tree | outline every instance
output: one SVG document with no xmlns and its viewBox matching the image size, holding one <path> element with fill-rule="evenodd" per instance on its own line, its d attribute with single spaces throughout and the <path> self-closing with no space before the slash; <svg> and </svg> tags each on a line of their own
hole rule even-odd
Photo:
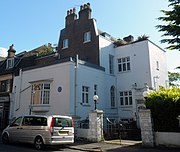
<svg viewBox="0 0 180 152">
<path fill-rule="evenodd" d="M 159 17 L 158 20 L 160 20 L 166 23 L 167 24 L 161 25 L 157 25 L 156 27 L 160 30 L 158 31 L 163 32 L 165 33 L 161 36 L 168 36 L 168 38 L 163 39 L 162 38 L 161 43 L 166 43 L 170 46 L 167 47 L 167 49 L 172 50 L 176 50 L 180 51 L 180 0 L 168 0 L 170 3 L 168 7 L 172 7 L 172 10 L 169 11 L 163 10 L 160 11 L 166 16 L 162 17 Z"/>
<path fill-rule="evenodd" d="M 178 81 L 180 81 L 180 73 L 176 72 L 168 72 L 169 82 L 170 86 L 177 86 L 178 88 L 178 84 L 175 83 Z"/>
</svg>

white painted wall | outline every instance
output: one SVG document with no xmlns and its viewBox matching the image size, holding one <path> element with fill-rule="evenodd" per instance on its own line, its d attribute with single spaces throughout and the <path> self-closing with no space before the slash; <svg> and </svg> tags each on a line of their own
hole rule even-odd
<svg viewBox="0 0 180 152">
<path fill-rule="evenodd" d="M 15 100 L 13 107 L 13 112 L 11 113 L 11 117 L 25 114 L 29 114 L 30 109 L 29 108 L 31 101 L 31 82 L 46 80 L 51 81 L 50 102 L 50 108 L 48 112 L 41 112 L 39 113 L 54 114 L 70 115 L 74 116 L 74 113 L 82 119 L 86 119 L 90 111 L 94 109 L 94 103 L 93 99 L 94 91 L 94 85 L 97 85 L 98 91 L 98 95 L 99 97 L 97 107 L 99 109 L 106 110 L 106 103 L 109 102 L 109 93 L 105 93 L 107 88 L 110 88 L 111 84 L 110 82 L 104 83 L 107 79 L 107 77 L 104 71 L 81 64 L 80 63 L 76 69 L 74 62 L 66 62 L 44 67 L 24 71 L 23 70 L 21 76 L 15 77 L 13 86 L 16 87 L 16 91 L 14 88 L 13 91 Z M 89 87 L 89 102 L 87 105 L 82 104 L 82 86 L 86 86 Z M 62 87 L 62 91 L 58 93 L 58 87 Z M 75 83 L 75 70 L 77 70 L 76 73 L 76 86 Z"/>
<path fill-rule="evenodd" d="M 143 100 L 143 98 L 142 94 L 145 89 L 145 84 L 146 84 L 150 87 L 155 87 L 154 84 L 154 77 L 158 76 L 159 77 L 157 85 L 165 86 L 166 88 L 167 76 L 167 70 L 165 53 L 162 49 L 155 45 L 150 41 L 146 40 L 122 46 L 115 48 L 115 68 L 117 79 L 117 87 L 118 92 L 121 91 L 127 91 L 132 90 L 133 94 L 133 105 L 131 106 L 123 106 L 125 107 L 119 109 L 119 116 L 124 118 L 131 117 L 135 117 L 135 111 L 137 115 L 137 110 L 136 99 L 139 99 Z M 118 72 L 118 58 L 128 57 L 129 56 L 130 58 L 131 69 L 130 71 L 122 72 Z M 133 85 L 136 83 L 138 91 L 133 88 Z M 159 70 L 157 70 L 157 60 L 159 64 Z"/>
<path fill-rule="evenodd" d="M 157 86 L 165 86 L 166 88 L 168 79 L 167 62 L 166 59 L 165 51 L 160 48 L 154 44 L 150 41 L 148 41 L 149 53 L 150 61 L 150 65 L 151 75 L 152 85 L 154 89 L 158 90 L 159 87 Z M 159 65 L 159 69 L 157 69 L 157 61 Z"/>
<path fill-rule="evenodd" d="M 161 145 L 168 147 L 180 147 L 180 133 L 174 132 L 155 132 L 155 144 L 158 146 L 163 146 Z"/>
<path fill-rule="evenodd" d="M 57 114 L 68 115 L 72 113 L 72 111 L 70 111 L 70 102 L 69 104 L 70 98 L 70 81 L 71 83 L 70 74 L 70 68 L 72 65 L 72 63 L 68 62 L 69 63 L 65 63 L 48 66 L 42 68 L 32 69 L 33 70 L 22 71 L 22 76 L 15 77 L 13 86 L 15 87 L 16 85 L 16 92 L 13 88 L 13 93 L 15 93 L 15 105 L 14 103 L 15 109 L 15 116 L 25 114 L 29 114 L 29 106 L 31 102 L 31 82 L 37 81 L 48 80 L 53 81 L 51 82 L 50 103 L 50 111 L 46 113 L 49 114 Z M 62 92 L 57 91 L 58 87 L 62 87 Z"/>
<path fill-rule="evenodd" d="M 119 89 L 124 91 L 125 90 L 131 89 L 133 84 L 137 83 L 137 87 L 144 87 L 144 83 L 148 83 L 149 86 L 151 84 L 150 79 L 150 70 L 148 49 L 147 44 L 143 42 L 138 42 L 140 43 L 134 43 L 132 44 L 119 47 L 116 48 L 116 65 L 118 66 L 118 64 L 117 59 L 130 56 L 131 71 L 123 72 L 119 73 L 118 70 L 118 68 L 119 67 L 116 67 L 118 82 Z"/>
<path fill-rule="evenodd" d="M 107 97 L 105 101 L 106 101 L 105 112 L 105 117 L 111 118 L 117 118 L 118 116 L 118 100 L 116 100 L 116 103 L 115 108 L 113 108 L 111 107 L 110 96 L 110 90 L 111 86 L 114 86 L 116 91 L 116 95 L 115 93 L 116 99 L 118 98 L 117 85 L 116 68 L 116 56 L 113 42 L 108 38 L 104 37 L 100 35 L 99 34 L 99 38 L 100 56 L 100 66 L 104 67 L 106 75 L 104 83 L 105 83 L 105 90 L 104 95 L 108 96 Z M 114 57 L 114 74 L 110 74 L 109 69 L 109 55 L 115 56 Z"/>
<path fill-rule="evenodd" d="M 110 108 L 110 87 L 116 83 L 113 81 L 115 79 L 107 75 L 104 71 L 93 68 L 92 68 L 79 64 L 77 71 L 77 83 L 78 81 L 77 88 L 78 92 L 77 93 L 77 114 L 83 119 L 85 119 L 88 115 L 90 110 L 94 110 L 94 103 L 93 99 L 94 91 L 94 85 L 96 84 L 98 89 L 97 93 L 99 97 L 97 107 L 99 109 L 105 111 L 108 109 L 111 109 L 111 110 L 112 111 L 108 114 L 114 113 L 114 109 L 113 109 Z M 88 86 L 90 89 L 89 100 L 89 104 L 87 105 L 83 105 L 82 102 L 82 86 Z M 107 115 L 106 111 L 105 114 L 106 115 Z M 117 117 L 117 113 L 116 111 L 116 115 Z"/>
<path fill-rule="evenodd" d="M 99 52 L 100 56 L 100 66 L 104 67 L 106 71 L 107 74 L 109 74 L 109 55 L 110 55 L 114 56 L 115 54 L 115 52 L 113 46 L 115 46 L 111 43 L 113 42 L 111 41 L 107 38 L 104 37 L 100 35 L 99 38 L 99 43 L 100 51 L 99 49 L 100 53 Z"/>
</svg>

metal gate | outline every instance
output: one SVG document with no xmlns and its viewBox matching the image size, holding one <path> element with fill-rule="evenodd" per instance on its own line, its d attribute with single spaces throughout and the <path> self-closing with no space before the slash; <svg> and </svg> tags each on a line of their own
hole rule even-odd
<svg viewBox="0 0 180 152">
<path fill-rule="evenodd" d="M 105 138 L 106 140 L 115 139 L 133 140 L 141 140 L 141 133 L 140 129 L 137 128 L 137 126 L 136 121 L 124 121 L 124 122 L 122 121 L 118 122 L 114 119 L 107 119 L 107 130 L 105 134 Z"/>
</svg>

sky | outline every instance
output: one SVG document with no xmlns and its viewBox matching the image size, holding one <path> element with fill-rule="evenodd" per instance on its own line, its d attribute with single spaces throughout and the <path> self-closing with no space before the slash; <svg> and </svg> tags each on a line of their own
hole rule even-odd
<svg viewBox="0 0 180 152">
<path fill-rule="evenodd" d="M 49 42 L 55 45 L 58 43 L 59 38 L 60 30 L 64 28 L 65 24 L 65 18 L 68 10 L 75 7 L 78 14 L 80 6 L 89 2 L 91 4 L 92 12 L 92 18 L 96 18 L 98 29 L 108 33 L 112 36 L 116 38 L 121 38 L 125 37 L 129 35 L 133 35 L 135 39 L 139 36 L 144 34 L 148 36 L 150 40 L 166 51 L 167 61 L 167 66 L 169 71 L 173 71 L 177 66 L 180 66 L 180 51 L 171 51 L 164 49 L 168 45 L 160 43 L 162 33 L 158 32 L 155 26 L 163 23 L 156 18 L 164 15 L 159 10 L 167 10 L 169 2 L 166 0 L 100 0 L 0 0 L 0 21 L 1 19 L 0 27 L 0 56 L 4 53 L 4 48 L 6 48 L 5 52 L 10 45 L 13 44 L 17 54 L 24 51 L 29 51 L 42 45 L 49 43 Z"/>
</svg>

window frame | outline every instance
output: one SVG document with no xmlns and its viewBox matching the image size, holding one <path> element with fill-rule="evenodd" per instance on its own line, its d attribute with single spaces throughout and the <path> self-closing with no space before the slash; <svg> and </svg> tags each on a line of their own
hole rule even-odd
<svg viewBox="0 0 180 152">
<path fill-rule="evenodd" d="M 133 104 L 132 91 L 131 90 L 129 91 L 120 91 L 119 94 L 120 103 L 120 107 L 127 106 L 132 106 Z"/>
<path fill-rule="evenodd" d="M 62 44 L 62 49 L 65 49 L 69 47 L 69 39 L 63 39 Z"/>
<path fill-rule="evenodd" d="M 8 58 L 6 64 L 6 69 L 9 69 L 14 67 L 14 58 Z"/>
<path fill-rule="evenodd" d="M 126 72 L 131 70 L 131 67 L 130 56 L 126 57 L 120 58 L 117 59 L 118 65 L 118 72 L 122 73 L 120 72 Z"/>
<path fill-rule="evenodd" d="M 96 84 L 94 84 L 94 95 L 97 95 L 98 93 L 98 85 Z"/>
<path fill-rule="evenodd" d="M 31 87 L 31 104 L 34 105 L 49 105 L 50 100 L 51 84 L 50 82 L 36 82 L 38 83 L 33 83 Z M 46 85 L 48 85 L 48 89 L 47 87 Z"/>
<path fill-rule="evenodd" d="M 116 107 L 115 100 L 115 87 L 113 86 L 111 86 L 110 91 L 110 98 L 111 104 L 111 108 L 115 108 Z"/>
<path fill-rule="evenodd" d="M 109 54 L 109 72 L 110 74 L 114 74 L 114 56 Z"/>
<path fill-rule="evenodd" d="M 87 32 L 85 32 L 83 36 L 83 43 L 86 43 L 91 41 L 91 32 L 89 31 Z"/>
<path fill-rule="evenodd" d="M 89 87 L 87 86 L 82 86 L 82 104 L 88 105 L 89 103 Z"/>
<path fill-rule="evenodd" d="M 156 61 L 156 70 L 159 70 L 159 61 Z"/>
</svg>

